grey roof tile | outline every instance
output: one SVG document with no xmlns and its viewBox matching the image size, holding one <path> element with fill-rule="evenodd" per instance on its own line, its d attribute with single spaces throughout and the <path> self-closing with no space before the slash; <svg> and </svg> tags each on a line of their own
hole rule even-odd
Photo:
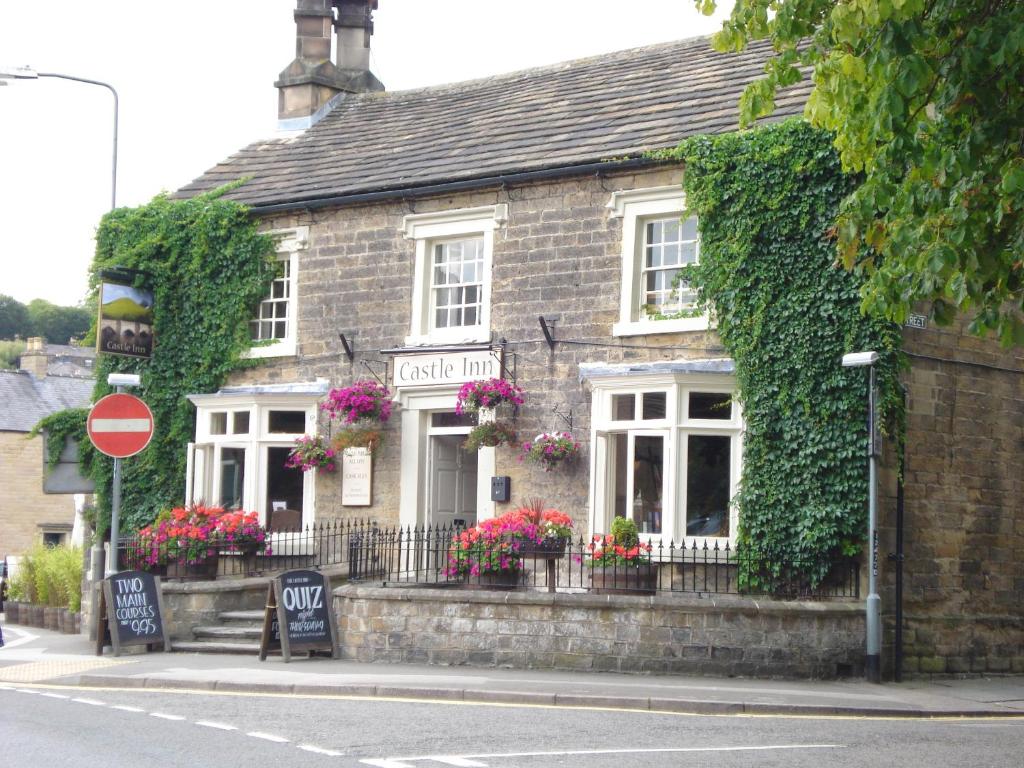
<svg viewBox="0 0 1024 768">
<path fill-rule="evenodd" d="M 738 99 L 745 86 L 762 75 L 771 46 L 761 42 L 736 55 L 712 52 L 705 37 L 623 51 L 474 81 L 406 91 L 344 96 L 323 120 L 299 136 L 262 141 L 246 147 L 176 193 L 184 198 L 247 176 L 251 179 L 225 196 L 258 206 L 286 204 L 598 162 L 673 146 L 688 136 L 734 130 L 738 127 Z M 775 119 L 800 113 L 811 85 L 806 81 L 779 95 Z"/>
<path fill-rule="evenodd" d="M 55 412 L 69 408 L 87 407 L 90 403 L 95 380 L 91 379 L 54 376 L 37 379 L 30 373 L 23 371 L 0 371 L 0 431 L 28 432 L 43 418 Z"/>
</svg>

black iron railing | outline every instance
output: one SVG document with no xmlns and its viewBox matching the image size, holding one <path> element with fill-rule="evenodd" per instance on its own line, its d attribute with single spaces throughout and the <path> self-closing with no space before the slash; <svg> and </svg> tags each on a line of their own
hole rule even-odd
<svg viewBox="0 0 1024 768">
<path fill-rule="evenodd" d="M 815 560 L 793 556 L 770 558 L 755 552 L 737 551 L 726 544 L 678 544 L 652 541 L 650 551 L 635 559 L 633 564 L 618 563 L 599 568 L 592 565 L 590 542 L 582 538 L 563 541 L 559 547 L 516 541 L 502 549 L 506 559 L 485 557 L 459 558 L 454 539 L 464 529 L 447 526 L 405 527 L 382 527 L 368 521 L 330 520 L 296 530 L 268 531 L 266 549 L 255 552 L 224 544 L 207 548 L 216 565 L 206 564 L 205 574 L 231 577 L 257 575 L 299 568 L 328 569 L 349 580 L 374 582 L 389 586 L 471 586 L 569 592 L 755 594 L 808 599 L 859 598 L 859 563 L 854 559 Z M 202 563 L 183 563 L 179 548 L 167 543 L 155 559 L 136 536 L 119 540 L 121 568 L 148 568 L 164 574 L 166 578 L 187 578 L 190 565 L 201 571 Z M 494 571 L 479 566 L 483 560 L 508 567 Z"/>
</svg>

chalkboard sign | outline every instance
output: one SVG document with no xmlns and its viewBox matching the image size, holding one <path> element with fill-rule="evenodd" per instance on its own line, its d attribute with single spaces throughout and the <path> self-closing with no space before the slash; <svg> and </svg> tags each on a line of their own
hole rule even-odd
<svg viewBox="0 0 1024 768">
<path fill-rule="evenodd" d="M 102 655 L 104 645 L 112 645 L 115 656 L 120 655 L 122 646 L 145 645 L 150 650 L 157 644 L 162 645 L 164 651 L 170 651 L 171 647 L 162 618 L 163 614 L 162 594 L 159 579 L 144 571 L 128 571 L 112 575 L 103 581 L 97 612 L 96 655 Z"/>
<path fill-rule="evenodd" d="M 275 578 L 269 586 L 259 656 L 260 660 L 265 660 L 270 651 L 280 650 L 285 661 L 290 661 L 292 652 L 298 650 L 308 651 L 311 657 L 316 650 L 328 650 L 333 658 L 338 658 L 337 631 L 333 608 L 329 579 L 323 574 L 308 570 L 295 570 L 286 572 Z"/>
</svg>

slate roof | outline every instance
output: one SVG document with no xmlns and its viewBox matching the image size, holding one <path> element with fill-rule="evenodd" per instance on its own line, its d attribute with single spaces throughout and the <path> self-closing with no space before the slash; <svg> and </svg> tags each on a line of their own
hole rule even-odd
<svg viewBox="0 0 1024 768">
<path fill-rule="evenodd" d="M 39 380 L 26 371 L 0 371 L 0 431 L 29 432 L 39 420 L 55 412 L 69 408 L 85 407 L 89 405 L 95 381 L 91 379 L 51 376 Z"/>
<path fill-rule="evenodd" d="M 761 76 L 771 45 L 761 42 L 738 54 L 717 54 L 703 37 L 629 50 L 467 82 L 407 91 L 343 95 L 328 116 L 299 136 L 263 141 L 248 146 L 176 193 L 188 197 L 249 175 L 253 178 L 226 196 L 258 207 L 316 201 L 359 194 L 397 190 L 555 168 L 563 168 L 637 155 L 649 150 L 671 147 L 687 136 L 733 131 L 738 127 L 738 99 L 745 85 Z M 779 95 L 774 119 L 800 114 L 811 85 L 805 81 Z"/>
</svg>

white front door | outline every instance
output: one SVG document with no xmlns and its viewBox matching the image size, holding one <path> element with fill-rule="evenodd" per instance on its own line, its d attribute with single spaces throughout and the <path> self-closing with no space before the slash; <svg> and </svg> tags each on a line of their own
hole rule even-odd
<svg viewBox="0 0 1024 768">
<path fill-rule="evenodd" d="M 428 511 L 428 524 L 435 526 L 475 526 L 477 511 L 477 452 L 465 452 L 461 447 L 466 436 L 455 434 L 439 434 L 430 436 L 430 505 Z"/>
</svg>

